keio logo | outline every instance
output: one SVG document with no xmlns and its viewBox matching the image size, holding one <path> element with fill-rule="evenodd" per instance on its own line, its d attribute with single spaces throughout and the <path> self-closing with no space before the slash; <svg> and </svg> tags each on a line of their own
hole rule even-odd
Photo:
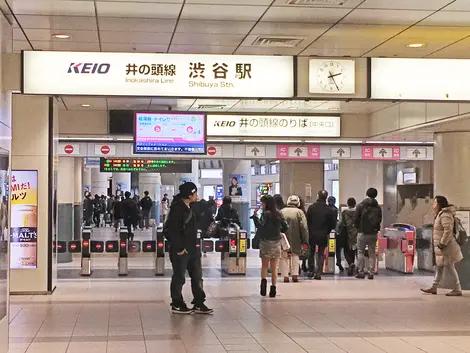
<svg viewBox="0 0 470 353">
<path fill-rule="evenodd" d="M 110 68 L 110 64 L 108 63 L 70 63 L 68 71 L 69 75 L 70 73 L 77 74 L 105 74 L 109 72 Z"/>
</svg>

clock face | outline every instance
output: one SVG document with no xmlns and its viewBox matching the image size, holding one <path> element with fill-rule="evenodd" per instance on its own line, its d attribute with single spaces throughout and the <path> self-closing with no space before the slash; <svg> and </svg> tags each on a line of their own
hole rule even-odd
<svg viewBox="0 0 470 353">
<path fill-rule="evenodd" d="M 325 92 L 330 92 L 334 93 L 337 92 L 341 92 L 344 86 L 347 79 L 347 73 L 344 67 L 339 62 L 335 61 L 327 61 L 322 63 L 317 72 L 316 76 L 318 84 Z"/>
</svg>

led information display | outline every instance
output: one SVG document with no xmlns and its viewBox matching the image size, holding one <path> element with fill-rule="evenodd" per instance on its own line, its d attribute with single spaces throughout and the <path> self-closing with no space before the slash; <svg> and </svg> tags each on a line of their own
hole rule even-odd
<svg viewBox="0 0 470 353">
<path fill-rule="evenodd" d="M 138 172 L 143 173 L 147 172 L 168 173 L 191 173 L 192 165 L 190 160 L 177 160 L 159 159 L 115 158 L 100 158 L 100 172 Z"/>
</svg>

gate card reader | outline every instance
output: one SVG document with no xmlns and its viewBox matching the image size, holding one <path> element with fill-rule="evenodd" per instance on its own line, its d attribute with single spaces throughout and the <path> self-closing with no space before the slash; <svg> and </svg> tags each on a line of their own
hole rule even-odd
<svg viewBox="0 0 470 353">
<path fill-rule="evenodd" d="M 120 233 L 119 247 L 118 254 L 119 254 L 118 261 L 118 275 L 121 276 L 127 276 L 128 274 L 128 234 L 123 232 Z"/>
<path fill-rule="evenodd" d="M 83 276 L 90 276 L 92 271 L 91 266 L 91 249 L 90 251 L 91 243 L 91 238 L 92 230 L 93 229 L 90 228 L 86 229 L 82 229 L 82 233 L 81 254 L 81 268 L 80 275 Z"/>
</svg>

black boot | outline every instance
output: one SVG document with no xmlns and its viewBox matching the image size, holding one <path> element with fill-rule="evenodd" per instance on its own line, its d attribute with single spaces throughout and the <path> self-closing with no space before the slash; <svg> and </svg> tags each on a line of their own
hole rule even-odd
<svg viewBox="0 0 470 353">
<path fill-rule="evenodd" d="M 260 295 L 262 296 L 266 296 L 267 292 L 267 279 L 263 279 L 261 280 L 260 291 Z"/>
<path fill-rule="evenodd" d="M 270 289 L 269 297 L 271 298 L 275 298 L 277 293 L 276 288 L 277 287 L 272 285 L 270 288 Z"/>
</svg>

